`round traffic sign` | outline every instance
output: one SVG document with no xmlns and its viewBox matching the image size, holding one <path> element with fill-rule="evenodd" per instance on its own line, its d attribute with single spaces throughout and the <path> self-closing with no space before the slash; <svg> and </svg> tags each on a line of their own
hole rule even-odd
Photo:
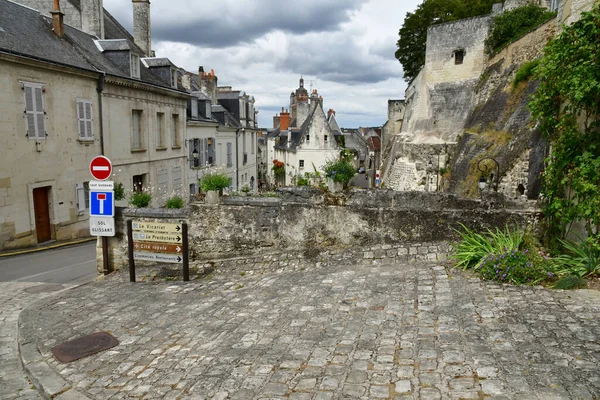
<svg viewBox="0 0 600 400">
<path fill-rule="evenodd" d="M 111 176 L 112 172 L 112 165 L 110 161 L 107 157 L 101 156 L 97 156 L 90 162 L 90 171 L 93 177 L 98 180 L 105 180 Z"/>
</svg>

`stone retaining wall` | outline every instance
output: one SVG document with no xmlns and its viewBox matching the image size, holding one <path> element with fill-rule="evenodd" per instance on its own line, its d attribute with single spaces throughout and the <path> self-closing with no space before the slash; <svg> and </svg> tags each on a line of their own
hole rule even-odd
<svg viewBox="0 0 600 400">
<path fill-rule="evenodd" d="M 492 198 L 487 201 L 461 199 L 451 195 L 414 192 L 396 192 L 389 190 L 356 190 L 334 195 L 314 189 L 302 188 L 283 191 L 280 198 L 238 197 L 223 198 L 221 204 L 211 205 L 197 203 L 184 210 L 136 209 L 119 209 L 116 218 L 117 235 L 109 240 L 109 251 L 112 269 L 128 268 L 127 251 L 126 219 L 153 222 L 185 222 L 189 224 L 190 267 L 212 266 L 220 270 L 278 270 L 282 268 L 301 268 L 310 265 L 337 265 L 341 263 L 367 265 L 412 261 L 445 260 L 449 251 L 449 242 L 458 239 L 455 229 L 459 229 L 461 224 L 477 231 L 508 225 L 523 227 L 537 224 L 539 212 L 524 207 L 523 203 L 509 203 L 500 198 Z M 136 261 L 136 266 L 148 264 Z"/>
</svg>

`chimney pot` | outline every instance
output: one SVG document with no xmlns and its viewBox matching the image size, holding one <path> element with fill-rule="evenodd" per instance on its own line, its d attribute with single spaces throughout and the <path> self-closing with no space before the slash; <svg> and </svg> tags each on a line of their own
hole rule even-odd
<svg viewBox="0 0 600 400">
<path fill-rule="evenodd" d="M 60 4 L 59 0 L 54 0 L 53 4 L 54 8 L 51 13 L 52 17 L 52 22 L 53 30 L 56 35 L 60 37 L 64 37 L 64 13 L 60 11 Z"/>
</svg>

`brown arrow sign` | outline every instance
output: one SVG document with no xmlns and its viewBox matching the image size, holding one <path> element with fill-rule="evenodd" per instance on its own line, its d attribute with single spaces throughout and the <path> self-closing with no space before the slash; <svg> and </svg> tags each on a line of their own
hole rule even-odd
<svg viewBox="0 0 600 400">
<path fill-rule="evenodd" d="M 143 251 L 159 253 L 181 254 L 182 250 L 182 246 L 180 245 L 168 243 L 133 242 L 134 250 L 139 251 Z"/>
</svg>

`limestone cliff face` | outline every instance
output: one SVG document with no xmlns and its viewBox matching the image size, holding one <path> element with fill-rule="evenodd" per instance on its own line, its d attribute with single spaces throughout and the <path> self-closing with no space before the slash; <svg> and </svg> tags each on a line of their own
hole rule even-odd
<svg viewBox="0 0 600 400">
<path fill-rule="evenodd" d="M 536 91 L 538 83 L 530 80 L 515 86 L 513 82 L 517 71 L 526 62 L 540 58 L 545 44 L 556 32 L 556 20 L 553 19 L 508 46 L 490 59 L 475 88 L 473 95 L 473 107 L 465 122 L 464 133 L 460 138 L 450 166 L 451 174 L 448 190 L 463 196 L 472 197 L 480 195 L 477 183 L 482 173 L 476 165 L 482 158 L 494 158 L 498 163 L 498 167 L 491 161 L 486 163 L 487 167 L 499 170 L 498 182 L 498 190 L 511 199 L 525 195 L 530 199 L 538 198 L 541 183 L 540 179 L 548 147 L 540 132 L 535 130 L 527 104 L 532 94 Z"/>
<path fill-rule="evenodd" d="M 481 17 L 447 24 L 428 32 L 434 35 L 428 42 L 426 66 L 408 88 L 406 94 L 406 108 L 402 133 L 395 136 L 387 150 L 390 155 L 383 161 L 384 180 L 385 186 L 397 190 L 449 191 L 466 197 L 479 197 L 478 181 L 482 173 L 476 165 L 482 158 L 494 158 L 498 163 L 498 169 L 492 161 L 486 164 L 493 171 L 498 190 L 510 198 L 537 198 L 540 191 L 540 179 L 548 146 L 532 124 L 527 104 L 538 83 L 530 80 L 513 87 L 514 76 L 523 63 L 541 58 L 544 46 L 558 29 L 555 18 L 525 35 L 490 58 L 483 52 L 483 44 L 489 30 L 490 17 Z M 437 159 L 441 160 L 436 171 L 429 171 L 424 167 L 432 160 L 435 168 Z M 456 56 L 463 58 L 466 69 L 457 61 Z M 436 185 L 429 184 L 435 175 Z"/>
</svg>

